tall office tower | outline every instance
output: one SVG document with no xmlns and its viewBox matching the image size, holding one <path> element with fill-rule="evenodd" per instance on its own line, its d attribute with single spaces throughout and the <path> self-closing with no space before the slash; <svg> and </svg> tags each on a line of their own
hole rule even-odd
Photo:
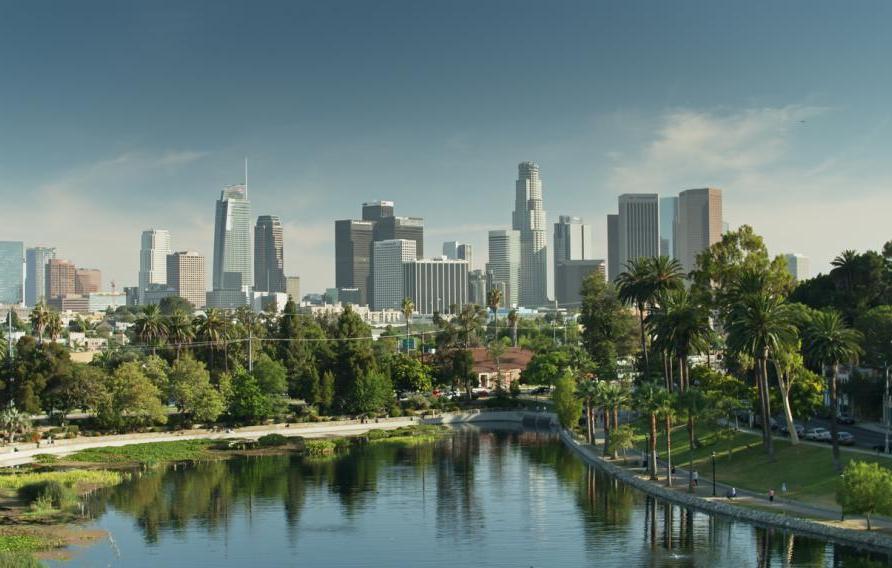
<svg viewBox="0 0 892 568">
<path fill-rule="evenodd" d="M 99 269 L 77 268 L 75 274 L 75 293 L 81 295 L 87 295 L 91 293 L 97 293 L 101 291 L 101 272 Z"/>
<path fill-rule="evenodd" d="M 336 288 L 341 289 L 359 289 L 357 305 L 368 305 L 371 268 L 372 246 L 374 238 L 374 222 L 370 221 L 346 220 L 337 220 L 335 224 L 335 272 Z"/>
<path fill-rule="evenodd" d="M 301 300 L 300 277 L 296 276 L 287 276 L 286 279 L 286 293 L 295 303 L 299 304 Z"/>
<path fill-rule="evenodd" d="M 170 252 L 170 235 L 167 230 L 159 229 L 150 229 L 142 232 L 141 238 L 139 280 L 138 284 L 140 305 L 145 303 L 145 291 L 153 285 L 166 285 L 167 280 L 166 269 L 166 259 Z"/>
<path fill-rule="evenodd" d="M 411 240 L 415 242 L 416 258 L 423 258 L 424 242 L 423 236 L 424 228 L 424 222 L 422 218 L 416 217 L 409 217 L 385 216 L 375 222 L 374 231 L 374 241 L 401 239 Z"/>
<path fill-rule="evenodd" d="M 591 274 L 597 273 L 602 280 L 607 278 L 605 263 L 604 259 L 588 259 L 584 260 L 566 260 L 557 265 L 555 276 L 555 299 L 560 306 L 577 306 L 581 304 L 581 291 L 583 283 Z"/>
<path fill-rule="evenodd" d="M 473 266 L 473 258 L 472 245 L 455 241 L 448 241 L 443 243 L 443 255 L 450 259 L 467 260 L 469 264 L 469 268 Z"/>
<path fill-rule="evenodd" d="M 589 260 L 592 256 L 591 227 L 583 222 L 581 218 L 561 215 L 558 222 L 554 224 L 554 266 L 556 271 L 559 263 L 569 260 Z"/>
<path fill-rule="evenodd" d="M 488 235 L 489 262 L 486 267 L 487 272 L 492 273 L 492 280 L 488 286 L 503 288 L 502 307 L 510 307 L 518 305 L 519 297 L 519 284 L 521 260 L 520 256 L 521 248 L 519 231 L 513 230 L 491 230 Z"/>
<path fill-rule="evenodd" d="M 0 241 L 0 304 L 14 305 L 25 303 L 24 292 L 25 273 L 24 269 L 25 257 L 24 244 L 20 241 Z"/>
<path fill-rule="evenodd" d="M 723 230 L 722 205 L 722 190 L 714 188 L 704 188 L 687 190 L 680 193 L 678 205 L 678 222 L 676 251 L 685 272 L 690 272 L 695 268 L 697 255 L 712 245 L 720 241 Z"/>
<path fill-rule="evenodd" d="M 660 255 L 665 256 L 671 259 L 677 259 L 676 240 L 676 235 L 678 224 L 678 197 L 668 197 L 659 199 L 660 233 Z"/>
<path fill-rule="evenodd" d="M 206 277 L 206 261 L 202 255 L 194 251 L 180 251 L 169 254 L 166 260 L 167 280 L 167 287 L 172 289 L 176 295 L 190 302 L 195 309 L 204 308 L 206 301 L 207 284 Z"/>
<path fill-rule="evenodd" d="M 518 166 L 518 179 L 516 183 L 516 196 L 512 227 L 520 236 L 520 265 L 518 301 L 521 305 L 532 307 L 544 305 L 547 301 L 547 255 L 546 232 L 546 214 L 543 208 L 542 187 L 538 165 L 532 162 L 521 162 Z"/>
<path fill-rule="evenodd" d="M 363 203 L 362 209 L 362 220 L 375 222 L 380 220 L 385 217 L 394 217 L 394 201 L 374 201 Z"/>
<path fill-rule="evenodd" d="M 607 214 L 607 230 L 608 252 L 607 264 L 608 272 L 608 282 L 614 283 L 620 272 L 619 255 L 619 214 Z"/>
<path fill-rule="evenodd" d="M 459 311 L 467 303 L 468 283 L 468 262 L 464 260 L 454 260 L 441 257 L 430 259 L 411 259 L 403 264 L 404 276 L 404 294 L 414 302 L 418 314 L 429 315 L 438 312 L 444 314 Z"/>
<path fill-rule="evenodd" d="M 55 258 L 56 251 L 55 248 L 49 247 L 38 246 L 26 249 L 26 271 L 25 302 L 27 306 L 32 307 L 38 304 L 45 296 L 46 285 L 45 282 L 45 267 L 49 259 Z"/>
<path fill-rule="evenodd" d="M 278 216 L 265 215 L 258 217 L 254 233 L 254 291 L 286 293 L 286 279 L 284 271 L 283 236 L 283 229 Z"/>
<path fill-rule="evenodd" d="M 480 269 L 469 271 L 469 280 L 468 303 L 482 306 L 486 306 L 487 282 L 487 273 Z M 469 266 L 470 269 L 470 261 Z"/>
<path fill-rule="evenodd" d="M 66 260 L 60 259 L 49 259 L 45 267 L 45 296 L 48 301 L 66 296 L 75 294 L 75 284 L 76 268 L 74 264 Z"/>
<path fill-rule="evenodd" d="M 232 185 L 224 188 L 216 204 L 212 290 L 235 290 L 244 291 L 253 284 L 253 269 L 251 255 L 251 208 L 246 185 Z"/>
<path fill-rule="evenodd" d="M 618 274 L 624 272 L 629 262 L 641 258 L 651 258 L 659 256 L 659 210 L 657 194 L 624 194 L 619 196 L 618 201 L 619 208 L 618 229 L 619 243 Z"/>
<path fill-rule="evenodd" d="M 393 309 L 399 309 L 404 298 L 403 281 L 403 263 L 416 259 L 415 241 L 404 239 L 391 240 L 379 241 L 374 243 L 372 272 L 373 278 L 373 301 L 372 306 L 374 310 Z"/>
<path fill-rule="evenodd" d="M 796 282 L 801 282 L 810 278 L 810 265 L 809 258 L 801 254 L 793 253 L 785 255 L 788 271 L 792 275 Z"/>
</svg>

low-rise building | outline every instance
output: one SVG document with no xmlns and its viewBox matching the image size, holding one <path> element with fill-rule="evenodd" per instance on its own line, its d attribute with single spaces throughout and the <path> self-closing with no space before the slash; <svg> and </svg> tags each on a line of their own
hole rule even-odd
<svg viewBox="0 0 892 568">
<path fill-rule="evenodd" d="M 504 353 L 500 357 L 497 363 L 486 348 L 476 348 L 471 350 L 474 362 L 472 369 L 477 379 L 477 388 L 493 391 L 498 389 L 500 383 L 502 389 L 508 390 L 513 382 L 520 380 L 522 371 L 526 368 L 534 355 L 532 351 L 520 348 L 506 348 Z"/>
</svg>

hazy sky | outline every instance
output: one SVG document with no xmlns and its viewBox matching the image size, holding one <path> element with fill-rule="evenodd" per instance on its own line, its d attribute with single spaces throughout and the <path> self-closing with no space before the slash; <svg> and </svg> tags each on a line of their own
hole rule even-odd
<svg viewBox="0 0 892 568">
<path fill-rule="evenodd" d="M 876 1 L 697 2 L 443 1 L 142 1 L 0 1 L 0 239 L 49 244 L 78 265 L 96 267 L 123 286 L 137 282 L 139 231 L 152 226 L 171 230 L 174 249 L 195 249 L 211 257 L 214 201 L 223 185 L 242 182 L 242 156 L 249 156 L 253 214 L 277 214 L 286 225 L 286 272 L 302 276 L 306 292 L 334 284 L 333 219 L 359 216 L 362 200 L 396 200 L 398 213 L 426 218 L 426 251 L 439 252 L 442 240 L 473 242 L 478 266 L 485 262 L 487 229 L 510 225 L 517 162 L 528 159 L 540 163 L 550 227 L 559 214 L 580 215 L 592 224 L 597 254 L 606 255 L 606 214 L 615 211 L 618 193 L 639 191 L 666 194 L 708 185 L 725 189 L 725 217 L 732 227 L 748 222 L 765 236 L 773 253 L 798 251 L 812 257 L 813 272 L 824 270 L 840 249 L 878 248 L 892 236 L 892 110 L 892 33 L 892 3 Z"/>
</svg>

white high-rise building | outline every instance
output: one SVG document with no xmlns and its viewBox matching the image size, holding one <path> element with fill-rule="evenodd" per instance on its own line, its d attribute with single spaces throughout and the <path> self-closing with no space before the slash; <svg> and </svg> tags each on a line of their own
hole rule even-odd
<svg viewBox="0 0 892 568">
<path fill-rule="evenodd" d="M 503 289 L 502 306 L 507 307 L 517 306 L 519 301 L 519 292 L 520 254 L 521 248 L 519 231 L 513 230 L 491 230 L 488 235 L 489 262 L 487 263 L 486 270 L 491 276 L 490 286 Z"/>
<path fill-rule="evenodd" d="M 520 233 L 520 267 L 518 301 L 522 306 L 535 307 L 547 304 L 547 254 L 546 231 L 546 214 L 543 208 L 542 187 L 538 165 L 532 162 L 521 162 L 518 166 L 518 178 L 516 182 L 516 197 L 512 228 Z"/>
<path fill-rule="evenodd" d="M 449 259 L 458 260 L 466 260 L 469 264 L 469 268 L 473 268 L 473 254 L 472 245 L 455 241 L 443 242 L 443 255 Z"/>
<path fill-rule="evenodd" d="M 657 194 L 623 194 L 618 197 L 618 259 L 617 274 L 624 273 L 629 262 L 641 258 L 650 258 L 659 256 L 660 250 L 659 215 L 659 199 Z"/>
<path fill-rule="evenodd" d="M 373 310 L 394 309 L 400 309 L 403 300 L 406 296 L 404 292 L 403 264 L 416 258 L 416 244 L 414 240 L 402 239 L 392 239 L 374 242 L 373 263 Z"/>
<path fill-rule="evenodd" d="M 554 224 L 554 266 L 557 267 L 559 263 L 569 260 L 588 260 L 592 258 L 592 246 L 591 227 L 583 222 L 580 217 L 561 215 L 558 222 Z"/>
<path fill-rule="evenodd" d="M 801 282 L 810 278 L 810 262 L 808 257 L 797 253 L 785 254 L 788 270 L 793 277 L 797 282 Z"/>
<path fill-rule="evenodd" d="M 189 301 L 196 310 L 204 307 L 206 300 L 207 285 L 206 280 L 206 265 L 205 258 L 195 251 L 180 251 L 167 256 L 167 286 L 174 291 L 176 295 Z"/>
<path fill-rule="evenodd" d="M 448 313 L 453 309 L 457 312 L 467 303 L 468 285 L 468 262 L 464 260 L 454 260 L 440 257 L 431 259 L 411 259 L 403 264 L 404 278 L 404 295 L 412 300 L 418 313 L 424 315 L 428 315 L 438 312 L 443 314 Z"/>
<path fill-rule="evenodd" d="M 153 285 L 167 286 L 167 257 L 171 251 L 169 231 L 162 229 L 150 229 L 143 231 L 141 238 L 139 281 L 139 298 L 140 304 L 145 304 L 145 292 Z"/>
<path fill-rule="evenodd" d="M 723 229 L 722 190 L 714 188 L 705 188 L 687 190 L 680 193 L 678 201 L 678 222 L 676 232 L 676 256 L 680 261 L 685 272 L 689 272 L 695 269 L 697 256 L 712 245 L 720 241 Z"/>
</svg>

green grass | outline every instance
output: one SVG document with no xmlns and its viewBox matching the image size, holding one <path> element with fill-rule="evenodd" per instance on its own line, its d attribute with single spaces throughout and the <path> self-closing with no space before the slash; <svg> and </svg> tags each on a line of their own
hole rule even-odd
<svg viewBox="0 0 892 568">
<path fill-rule="evenodd" d="M 0 533 L 0 552 L 7 553 L 17 553 L 21 552 L 30 553 L 59 547 L 64 545 L 64 541 L 46 534 L 38 533 L 24 528 L 10 527 L 6 527 Z"/>
<path fill-rule="evenodd" d="M 775 439 L 775 461 L 769 460 L 762 446 L 760 435 L 739 431 L 728 437 L 719 436 L 717 429 L 695 424 L 695 433 L 701 444 L 691 455 L 686 425 L 682 425 L 673 429 L 672 442 L 672 461 L 677 467 L 689 468 L 689 460 L 693 457 L 693 468 L 700 473 L 701 478 L 712 478 L 711 453 L 716 452 L 716 477 L 718 482 L 739 488 L 765 494 L 773 488 L 779 496 L 781 484 L 786 483 L 788 492 L 784 497 L 821 506 L 835 506 L 835 493 L 838 476 L 832 465 L 832 454 L 830 446 L 818 446 L 802 443 L 794 446 L 787 440 Z M 841 455 L 843 466 L 851 460 L 878 463 L 885 467 L 892 467 L 892 461 L 860 453 L 850 452 L 843 449 Z M 665 459 L 665 434 L 661 430 L 658 435 L 658 453 L 661 459 Z M 645 442 L 643 431 L 639 425 L 635 448 L 640 450 L 644 448 Z"/>
<path fill-rule="evenodd" d="M 5 474 L 0 475 L 0 489 L 17 490 L 26 485 L 50 481 L 56 481 L 67 487 L 75 488 L 80 485 L 112 486 L 120 483 L 124 476 L 119 472 L 100 470 L 68 470 L 66 471 L 32 472 Z"/>
<path fill-rule="evenodd" d="M 337 446 L 336 442 L 334 440 L 326 439 L 314 439 L 305 441 L 305 454 L 309 457 L 315 458 L 331 456 L 335 454 Z"/>
<path fill-rule="evenodd" d="M 366 436 L 370 443 L 385 443 L 405 445 L 417 445 L 435 441 L 444 435 L 447 431 L 446 427 L 430 425 L 417 425 L 402 427 L 391 430 L 383 430 L 377 429 L 369 431 Z"/>
<path fill-rule="evenodd" d="M 0 552 L 0 568 L 42 568 L 46 566 L 30 554 L 25 552 Z"/>
<path fill-rule="evenodd" d="M 114 447 L 108 447 L 87 449 L 76 452 L 67 458 L 73 461 L 109 464 L 115 464 L 138 463 L 148 465 L 152 465 L 165 462 L 182 461 L 192 461 L 211 457 L 209 449 L 215 442 L 211 440 L 176 440 L 178 441 L 136 444 Z"/>
</svg>

